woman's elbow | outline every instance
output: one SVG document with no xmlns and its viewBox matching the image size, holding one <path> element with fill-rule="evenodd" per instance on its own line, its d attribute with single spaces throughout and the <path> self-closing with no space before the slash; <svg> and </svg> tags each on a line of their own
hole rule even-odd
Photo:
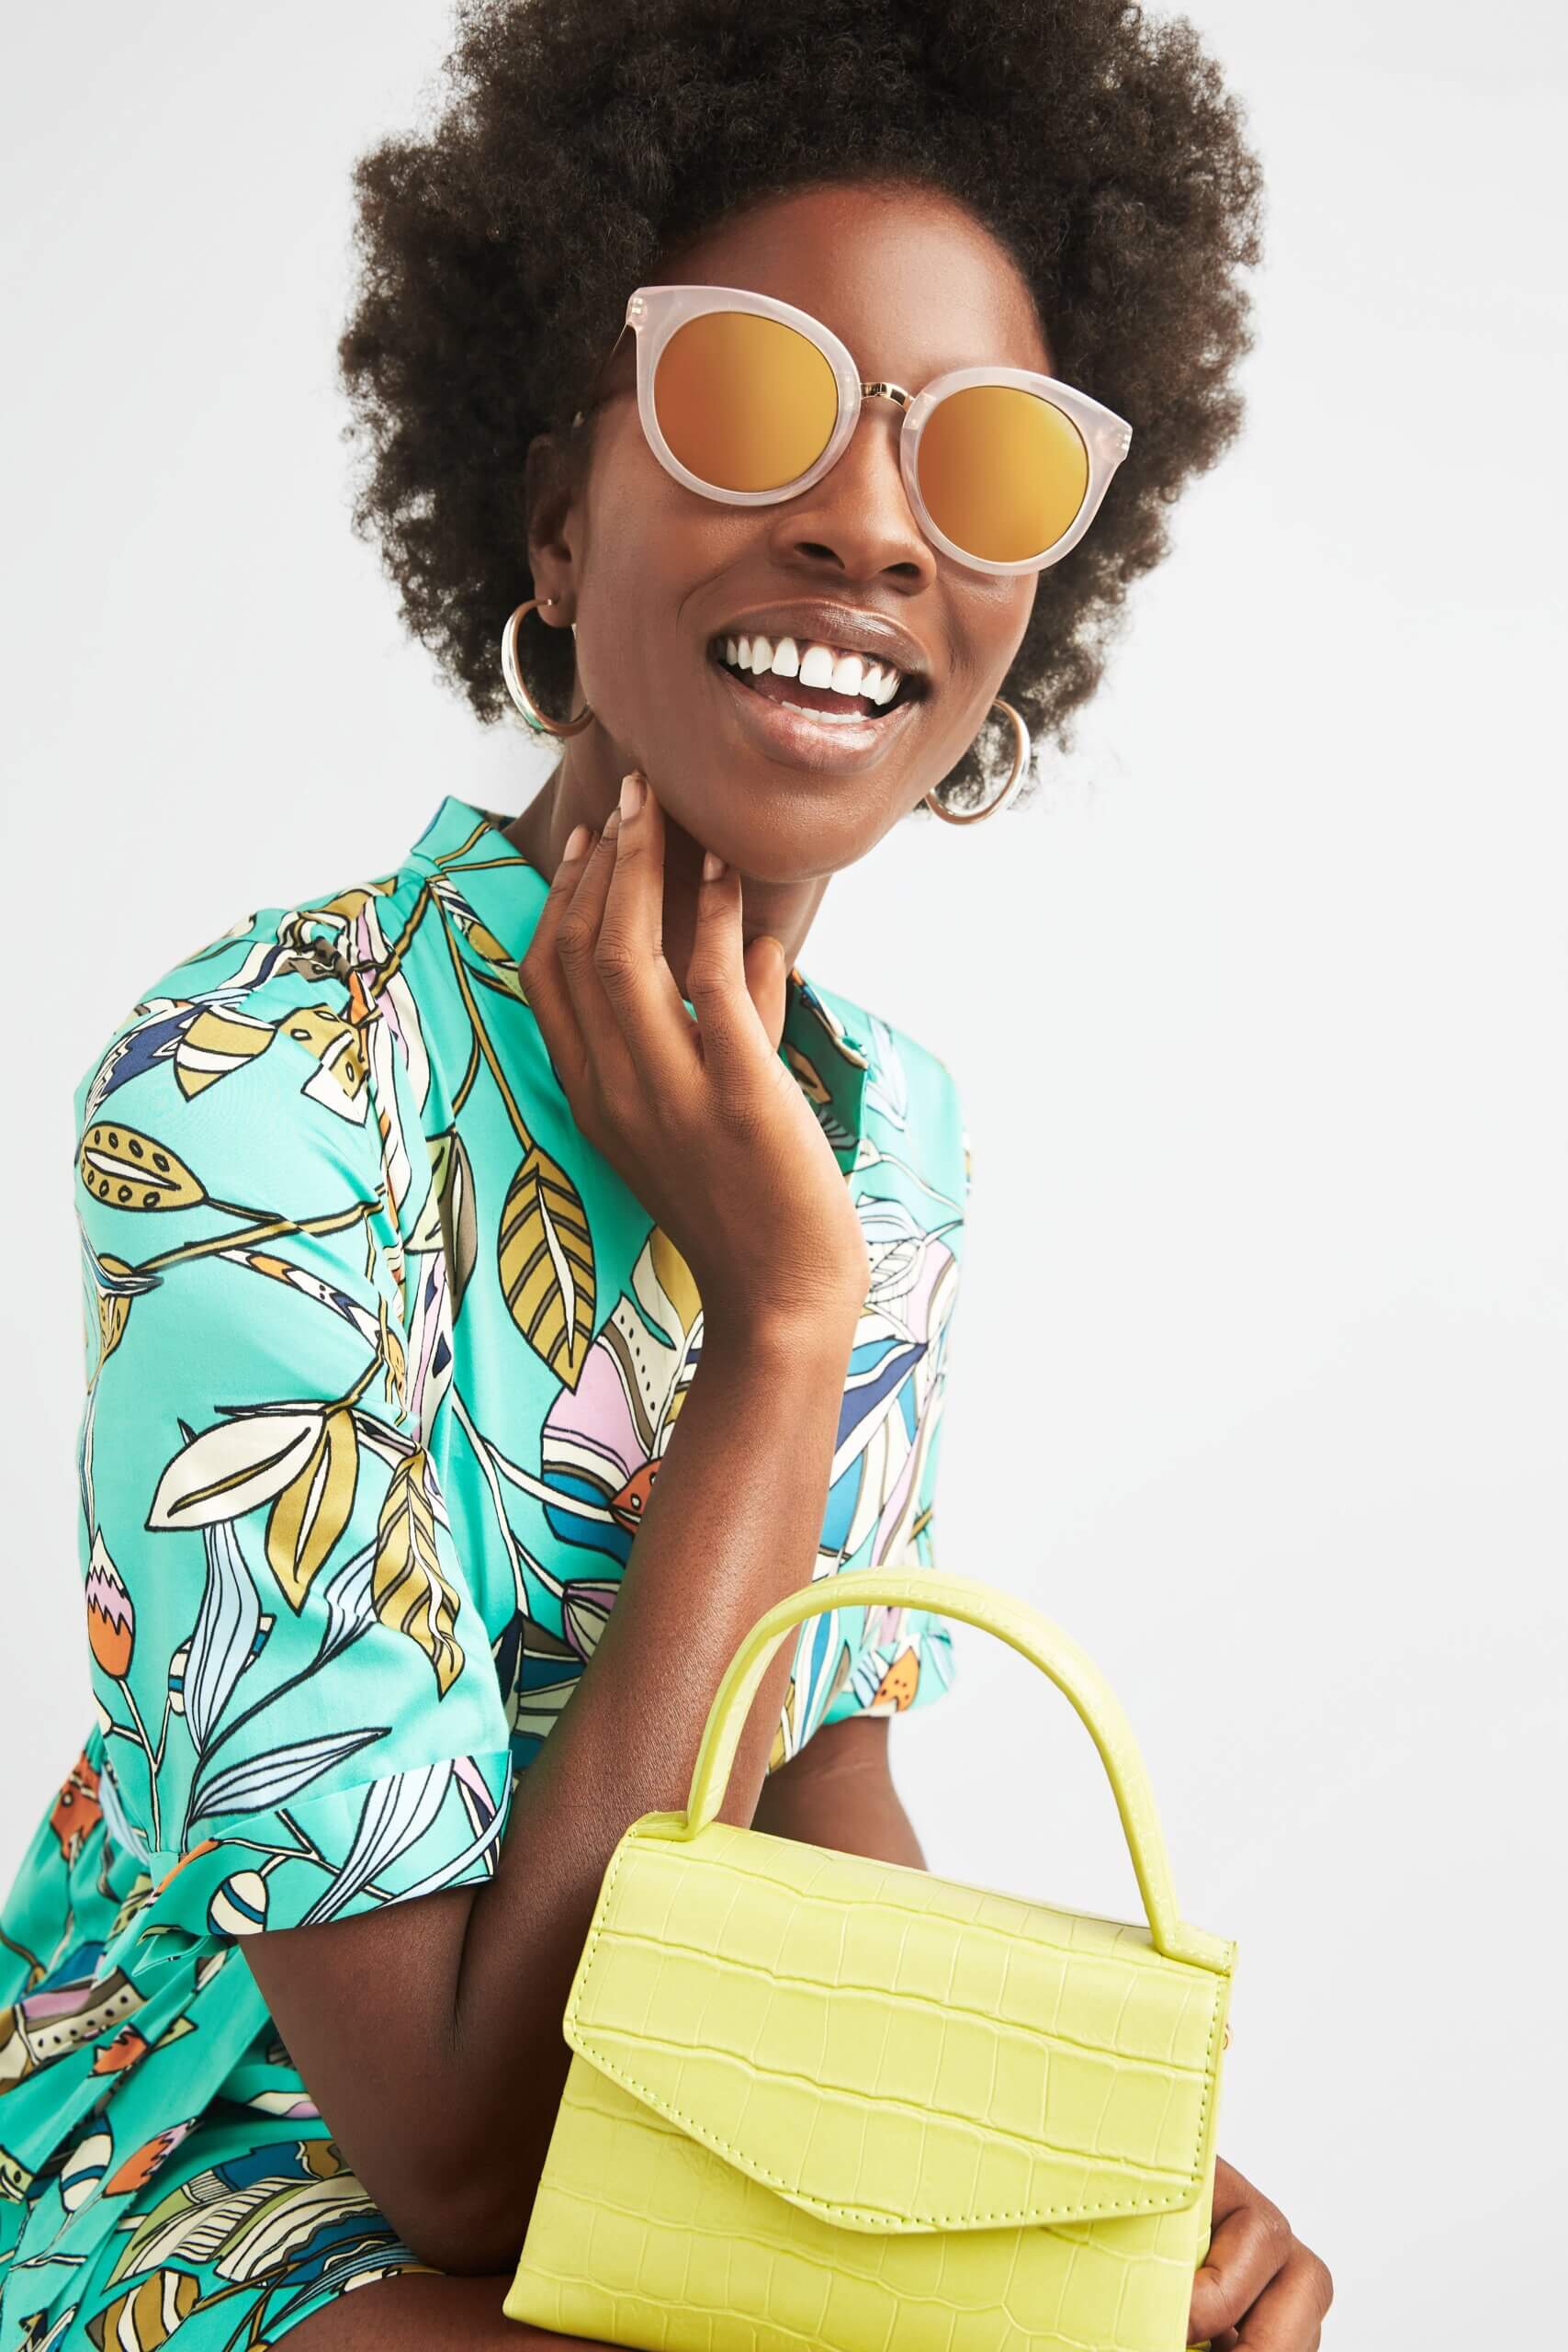
<svg viewBox="0 0 1568 2352">
<path fill-rule="evenodd" d="M 504 2167 L 474 2165 L 463 2179 L 449 2173 L 440 2188 L 427 2180 L 423 2194 L 412 2200 L 407 2213 L 388 2215 L 419 2259 L 444 2272 L 463 2276 L 511 2274 L 519 2259 L 532 2206 L 532 2189 L 507 2180 Z"/>
</svg>

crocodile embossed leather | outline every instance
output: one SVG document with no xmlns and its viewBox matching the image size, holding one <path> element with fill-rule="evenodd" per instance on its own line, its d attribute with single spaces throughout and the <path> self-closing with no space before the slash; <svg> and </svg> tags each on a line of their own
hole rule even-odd
<svg viewBox="0 0 1568 2352">
<path fill-rule="evenodd" d="M 563 2018 L 572 2059 L 519 2263 L 503 2307 L 513 2319 L 653 2352 L 1183 2352 L 1194 2272 L 1210 2245 L 1219 2078 L 1235 1945 L 1180 1920 L 1146 1774 L 1122 1708 L 1090 1660 L 1060 1627 L 1001 1589 L 924 1566 L 856 1568 L 788 1594 L 758 1619 L 733 1656 L 709 1711 L 685 1811 L 647 1813 L 626 1831 L 609 1862 Z M 1136 1924 L 1084 1915 L 716 1821 L 736 1745 L 776 1643 L 802 1619 L 845 1599 L 919 1605 L 987 1629 L 1032 1660 L 1068 1698 L 1093 1737 L 1111 1781 L 1147 1917 Z"/>
</svg>

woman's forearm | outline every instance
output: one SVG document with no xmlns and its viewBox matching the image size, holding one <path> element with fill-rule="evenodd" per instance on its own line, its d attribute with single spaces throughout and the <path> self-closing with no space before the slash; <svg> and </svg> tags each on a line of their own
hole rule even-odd
<svg viewBox="0 0 1568 2352">
<path fill-rule="evenodd" d="M 504 2267 L 516 2256 L 570 2057 L 560 2029 L 564 2006 L 610 1852 L 628 1824 L 646 1811 L 683 1806 L 699 1741 L 717 1683 L 746 1631 L 771 1603 L 810 1579 L 817 1556 L 855 1321 L 848 1314 L 800 1327 L 705 1331 L 701 1355 L 605 1626 L 560 1718 L 516 1789 L 497 1872 L 471 1902 L 453 1997 L 452 2031 L 442 2088 L 447 2180 L 468 2179 L 471 2193 L 458 2196 L 450 2227 L 479 2264 Z M 739 1741 L 719 1818 L 750 1823 L 773 1744 L 795 1645 L 786 1638 L 771 1662 Z"/>
</svg>

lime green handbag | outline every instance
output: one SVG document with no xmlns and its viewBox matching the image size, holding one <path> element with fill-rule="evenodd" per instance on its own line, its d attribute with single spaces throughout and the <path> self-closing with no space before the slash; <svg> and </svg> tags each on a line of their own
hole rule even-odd
<svg viewBox="0 0 1568 2352">
<path fill-rule="evenodd" d="M 1061 1628 L 1000 1589 L 923 1566 L 845 1569 L 787 1594 L 753 1623 L 719 1682 L 701 1740 L 685 1811 L 648 1812 L 626 1829 L 609 1861 L 562 2022 L 572 2057 L 505 2313 L 559 2333 L 660 2352 L 1182 2352 L 1194 2271 L 1209 2250 L 1216 2102 L 1235 1944 L 1179 1920 L 1145 1771 L 1121 1707 L 1093 1664 Z M 1064 1691 L 1091 1733 L 1111 1780 L 1148 1925 L 1079 1914 L 718 1821 L 737 1743 L 776 1645 L 803 1618 L 857 1603 L 906 1604 L 984 1627 L 1030 1659 Z"/>
</svg>

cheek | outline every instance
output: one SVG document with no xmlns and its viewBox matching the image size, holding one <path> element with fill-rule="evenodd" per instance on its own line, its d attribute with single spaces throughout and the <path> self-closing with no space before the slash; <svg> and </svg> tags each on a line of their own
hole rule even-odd
<svg viewBox="0 0 1568 2352">
<path fill-rule="evenodd" d="M 712 601 L 712 584 L 746 560 L 747 543 L 759 534 L 754 517 L 700 498 L 677 483 L 658 464 L 635 424 L 631 435 L 619 429 L 595 455 L 586 505 L 587 527 L 578 559 L 577 658 L 581 692 L 621 754 L 669 771 L 690 762 L 696 747 L 691 726 L 692 696 L 703 691 L 707 640 L 700 616 Z"/>
<path fill-rule="evenodd" d="M 658 684 L 668 676 L 682 603 L 698 571 L 684 542 L 694 537 L 689 509 L 696 504 L 658 465 L 634 422 L 629 435 L 622 424 L 596 447 L 586 503 L 586 532 L 578 554 L 577 648 L 580 675 L 589 698 L 612 729 L 634 729 L 652 717 Z"/>
</svg>

